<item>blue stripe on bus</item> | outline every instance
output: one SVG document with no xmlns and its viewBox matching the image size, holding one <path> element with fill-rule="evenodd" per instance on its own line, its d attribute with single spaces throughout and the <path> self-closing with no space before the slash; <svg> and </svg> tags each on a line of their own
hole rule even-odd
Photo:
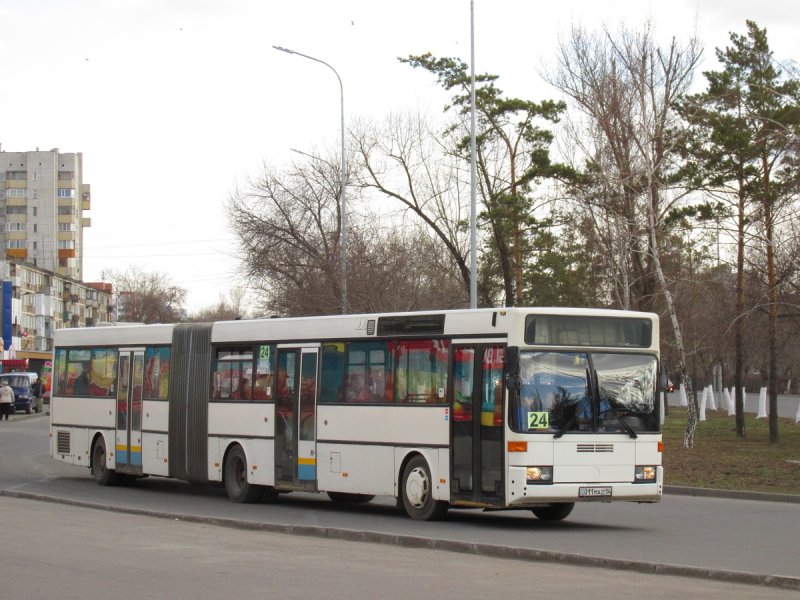
<svg viewBox="0 0 800 600">
<path fill-rule="evenodd" d="M 298 464 L 298 479 L 303 480 L 316 480 L 316 464 Z"/>
</svg>

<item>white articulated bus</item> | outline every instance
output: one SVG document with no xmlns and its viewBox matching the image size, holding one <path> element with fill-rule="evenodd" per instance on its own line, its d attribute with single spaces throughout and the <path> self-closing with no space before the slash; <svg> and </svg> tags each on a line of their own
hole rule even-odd
<svg viewBox="0 0 800 600">
<path fill-rule="evenodd" d="M 232 321 L 201 324 L 124 325 L 56 331 L 51 413 L 51 456 L 90 469 L 97 484 L 107 485 L 144 476 L 165 476 L 193 482 L 223 482 L 230 500 L 242 502 L 268 501 L 290 491 L 326 492 L 336 502 L 365 502 L 377 495 L 395 496 L 399 508 L 415 519 L 440 519 L 449 506 L 494 509 L 529 509 L 540 519 L 563 520 L 579 501 L 659 502 L 663 486 L 658 319 L 655 314 L 605 310 L 541 308 L 510 308 Z"/>
</svg>

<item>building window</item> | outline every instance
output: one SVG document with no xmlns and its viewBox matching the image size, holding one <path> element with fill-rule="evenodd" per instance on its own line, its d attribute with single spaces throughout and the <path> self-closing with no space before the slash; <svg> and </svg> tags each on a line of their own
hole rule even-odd
<svg viewBox="0 0 800 600">
<path fill-rule="evenodd" d="M 24 249 L 27 247 L 26 240 L 7 240 L 7 248 L 12 249 Z"/>
<path fill-rule="evenodd" d="M 61 249 L 74 249 L 75 247 L 75 242 L 72 240 L 59 240 L 58 243 L 58 248 Z"/>
<path fill-rule="evenodd" d="M 75 198 L 75 188 L 58 188 L 58 198 Z"/>
<path fill-rule="evenodd" d="M 8 171 L 6 174 L 6 179 L 11 180 L 22 181 L 27 180 L 27 171 Z"/>
<path fill-rule="evenodd" d="M 58 227 L 59 232 L 71 232 L 75 231 L 75 224 L 73 223 L 60 223 L 59 222 Z"/>
<path fill-rule="evenodd" d="M 8 222 L 6 225 L 6 231 L 26 231 L 25 223 L 13 222 Z"/>
<path fill-rule="evenodd" d="M 75 213 L 75 208 L 71 206 L 59 206 L 58 209 L 58 214 L 61 215 L 74 215 Z"/>
<path fill-rule="evenodd" d="M 27 197 L 27 188 L 11 188 L 6 191 L 7 197 L 12 198 L 12 197 L 23 198 Z"/>
<path fill-rule="evenodd" d="M 6 206 L 6 215 L 27 215 L 27 208 L 24 206 Z"/>
</svg>

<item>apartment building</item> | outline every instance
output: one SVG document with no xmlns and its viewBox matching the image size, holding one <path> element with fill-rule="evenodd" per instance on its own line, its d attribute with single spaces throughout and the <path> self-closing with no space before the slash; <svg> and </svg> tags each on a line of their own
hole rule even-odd
<svg viewBox="0 0 800 600">
<path fill-rule="evenodd" d="M 0 147 L 0 221 L 0 242 L 6 259 L 23 261 L 52 272 L 67 279 L 81 281 L 83 277 L 83 228 L 91 225 L 91 220 L 83 215 L 91 206 L 90 185 L 83 182 L 82 153 L 60 153 L 57 147 L 48 151 L 6 152 Z"/>
<path fill-rule="evenodd" d="M 0 336 L 3 340 L 4 358 L 33 359 L 49 360 L 52 355 L 54 333 L 56 329 L 68 327 L 84 327 L 115 321 L 115 303 L 110 284 L 85 283 L 63 277 L 34 265 L 7 260 L 0 262 L 0 304 L 3 313 L 0 322 Z"/>
<path fill-rule="evenodd" d="M 0 147 L 0 304 L 0 358 L 27 360 L 40 365 L 51 359 L 54 333 L 58 328 L 91 326 L 115 320 L 114 296 L 108 284 L 83 284 L 83 230 L 92 223 L 84 213 L 90 209 L 90 186 L 83 181 L 83 158 L 81 153 L 62 153 L 56 148 L 46 151 L 7 152 Z"/>
</svg>

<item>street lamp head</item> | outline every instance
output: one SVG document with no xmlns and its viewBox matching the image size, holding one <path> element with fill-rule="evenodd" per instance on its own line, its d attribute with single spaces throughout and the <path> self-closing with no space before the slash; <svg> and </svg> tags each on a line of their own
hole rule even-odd
<svg viewBox="0 0 800 600">
<path fill-rule="evenodd" d="M 292 50 L 280 46 L 274 45 L 272 47 L 277 50 L 287 53 L 292 54 L 296 54 L 296 52 Z"/>
</svg>

